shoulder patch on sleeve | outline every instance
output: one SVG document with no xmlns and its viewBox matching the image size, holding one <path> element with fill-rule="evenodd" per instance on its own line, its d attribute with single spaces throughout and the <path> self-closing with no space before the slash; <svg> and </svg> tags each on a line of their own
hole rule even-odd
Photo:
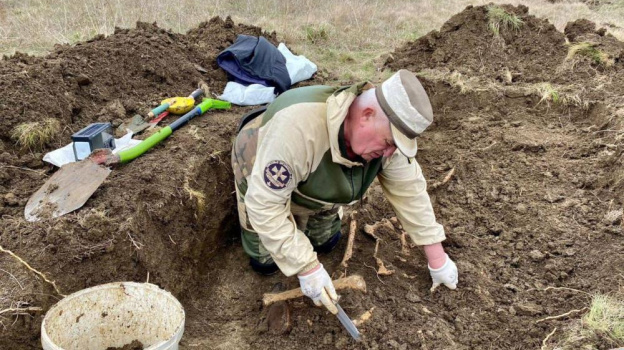
<svg viewBox="0 0 624 350">
<path fill-rule="evenodd" d="M 285 188 L 292 180 L 292 170 L 285 162 L 277 160 L 273 160 L 267 164 L 264 170 L 264 181 L 267 186 L 272 189 L 277 190 Z"/>
</svg>

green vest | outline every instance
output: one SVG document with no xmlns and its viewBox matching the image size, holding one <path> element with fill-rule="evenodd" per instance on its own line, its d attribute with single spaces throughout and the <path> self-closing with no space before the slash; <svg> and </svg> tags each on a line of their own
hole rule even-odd
<svg viewBox="0 0 624 350">
<path fill-rule="evenodd" d="M 347 204 L 362 198 L 364 194 L 382 168 L 382 158 L 378 158 L 366 163 L 362 158 L 355 160 L 365 164 L 361 166 L 348 167 L 333 162 L 328 142 L 327 148 L 318 167 L 303 181 L 298 184 L 297 189 L 301 194 L 293 192 L 291 199 L 294 203 L 313 210 L 322 208 L 324 204 L 314 201 L 315 199 L 324 202 L 340 204 Z M 333 94 L 350 89 L 357 95 L 361 94 L 364 83 L 346 87 L 311 86 L 294 89 L 287 91 L 278 97 L 267 109 L 263 116 L 261 127 L 269 122 L 278 111 L 298 103 L 315 102 L 324 102 Z M 339 133 L 339 144 L 342 155 L 347 159 L 343 125 Z M 326 115 L 319 115 L 318 118 L 326 118 Z"/>
</svg>

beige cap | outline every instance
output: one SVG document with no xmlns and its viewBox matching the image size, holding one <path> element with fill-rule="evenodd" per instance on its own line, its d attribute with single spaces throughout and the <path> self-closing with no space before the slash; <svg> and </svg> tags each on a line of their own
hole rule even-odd
<svg viewBox="0 0 624 350">
<path fill-rule="evenodd" d="M 426 92 L 419 81 L 413 73 L 407 70 L 403 69 L 397 72 L 381 84 L 375 91 L 377 99 L 382 109 L 390 121 L 391 125 L 391 130 L 394 142 L 401 153 L 410 158 L 416 156 L 417 146 L 416 137 L 420 134 L 432 123 L 433 117 L 432 107 Z"/>
</svg>

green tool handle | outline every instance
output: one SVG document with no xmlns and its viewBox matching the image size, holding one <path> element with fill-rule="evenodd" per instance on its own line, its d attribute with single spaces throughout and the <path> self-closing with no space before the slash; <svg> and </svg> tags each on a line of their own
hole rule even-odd
<svg viewBox="0 0 624 350">
<path fill-rule="evenodd" d="M 164 103 L 153 109 L 150 113 L 151 115 L 156 116 L 157 116 L 168 109 L 170 106 L 170 104 L 168 103 Z"/>
<path fill-rule="evenodd" d="M 120 161 L 124 164 L 129 162 L 138 157 L 160 142 L 165 139 L 173 133 L 171 127 L 167 126 L 152 135 L 137 145 L 127 150 L 122 151 L 119 153 Z"/>
<path fill-rule="evenodd" d="M 127 163 L 138 157 L 169 136 L 176 130 L 193 118 L 203 114 L 209 109 L 228 109 L 232 106 L 229 102 L 212 99 L 204 99 L 201 103 L 188 113 L 174 121 L 172 124 L 162 129 L 132 148 L 119 152 L 120 163 L 124 164 Z"/>
<path fill-rule="evenodd" d="M 176 130 L 195 117 L 203 114 L 209 109 L 229 109 L 232 105 L 228 102 L 219 100 L 204 98 L 203 101 L 186 114 L 170 124 L 170 126 L 174 132 Z"/>
</svg>

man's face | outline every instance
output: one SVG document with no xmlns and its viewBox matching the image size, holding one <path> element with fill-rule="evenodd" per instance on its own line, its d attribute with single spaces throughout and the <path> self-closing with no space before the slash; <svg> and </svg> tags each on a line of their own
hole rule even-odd
<svg viewBox="0 0 624 350">
<path fill-rule="evenodd" d="M 367 161 L 384 156 L 389 157 L 396 151 L 390 128 L 390 123 L 385 115 L 378 114 L 376 115 L 362 116 L 356 124 L 350 142 L 350 147 L 352 152 L 360 156 Z"/>
</svg>

